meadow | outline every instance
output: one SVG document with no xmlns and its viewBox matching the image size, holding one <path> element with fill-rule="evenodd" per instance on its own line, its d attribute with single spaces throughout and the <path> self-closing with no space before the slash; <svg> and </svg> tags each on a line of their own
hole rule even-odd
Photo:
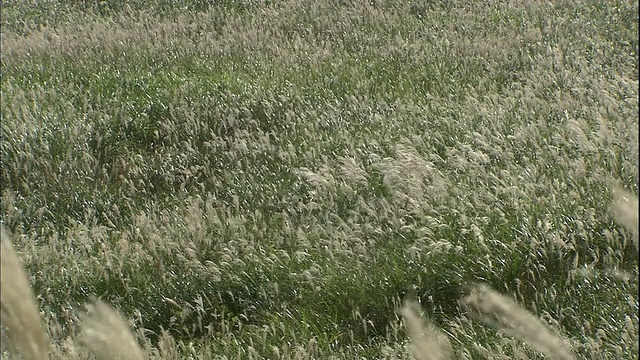
<svg viewBox="0 0 640 360">
<path fill-rule="evenodd" d="M 638 10 L 638 1 L 444 0 L 293 0 L 63 1 L 1 1 L 1 113 L 2 358 L 101 359 L 539 359 L 638 359 Z"/>
</svg>

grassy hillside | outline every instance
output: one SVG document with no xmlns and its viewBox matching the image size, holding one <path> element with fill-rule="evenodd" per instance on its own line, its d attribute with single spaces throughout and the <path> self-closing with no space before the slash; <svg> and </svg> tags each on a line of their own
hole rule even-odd
<svg viewBox="0 0 640 360">
<path fill-rule="evenodd" d="M 1 5 L 2 223 L 26 269 L 46 325 L 52 358 L 87 358 L 86 349 L 74 346 L 84 303 L 98 298 L 112 305 L 129 320 L 142 349 L 153 359 L 207 358 L 411 358 L 399 308 L 405 299 L 416 299 L 429 322 L 450 340 L 451 358 L 544 358 L 538 350 L 479 320 L 463 299 L 474 299 L 475 284 L 486 284 L 540 319 L 556 335 L 566 339 L 577 359 L 638 359 L 638 249 L 637 212 L 612 211 L 638 198 L 638 1 L 312 1 L 308 0 L 144 1 L 97 1 L 4 1 Z"/>
</svg>

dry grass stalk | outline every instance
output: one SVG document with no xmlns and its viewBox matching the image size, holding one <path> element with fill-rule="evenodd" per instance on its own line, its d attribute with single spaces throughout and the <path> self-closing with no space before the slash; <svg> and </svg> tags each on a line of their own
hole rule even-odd
<svg viewBox="0 0 640 360">
<path fill-rule="evenodd" d="M 503 331 L 509 335 L 519 338 L 550 358 L 561 360 L 572 360 L 576 358 L 571 354 L 570 346 L 567 341 L 556 335 L 552 334 L 549 330 L 540 320 L 507 297 L 500 294 L 486 286 L 480 285 L 474 289 L 470 295 L 463 300 L 481 321 L 491 324 L 495 324 Z"/>
<path fill-rule="evenodd" d="M 431 324 L 423 320 L 419 313 L 420 306 L 415 302 L 408 300 L 404 305 L 400 312 L 404 318 L 411 340 L 411 347 L 414 357 L 418 360 L 440 360 L 451 359 L 453 355 L 453 349 L 446 335 Z"/>
<path fill-rule="evenodd" d="M 1 323 L 7 332 L 9 343 L 7 347 L 14 352 L 26 359 L 47 359 L 49 340 L 43 325 L 35 298 L 30 287 L 28 277 L 4 230 L 0 229 L 2 240 L 1 250 L 0 293 Z"/>
<path fill-rule="evenodd" d="M 616 185 L 612 186 L 613 201 L 611 207 L 611 212 L 614 220 L 633 233 L 634 237 L 633 238 L 634 244 L 637 250 L 639 249 L 638 239 L 639 231 L 639 212 L 638 205 L 639 207 L 638 197 L 630 192 Z"/>
<path fill-rule="evenodd" d="M 82 331 L 80 335 L 80 341 L 93 352 L 97 359 L 110 360 L 141 360 L 146 358 L 129 327 L 125 319 L 120 316 L 117 311 L 110 306 L 102 302 L 98 302 L 94 305 L 88 305 L 88 312 L 83 316 L 82 323 Z"/>
</svg>

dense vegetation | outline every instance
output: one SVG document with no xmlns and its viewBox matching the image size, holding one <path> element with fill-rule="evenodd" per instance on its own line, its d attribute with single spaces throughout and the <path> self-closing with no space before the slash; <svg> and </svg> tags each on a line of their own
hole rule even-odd
<svg viewBox="0 0 640 360">
<path fill-rule="evenodd" d="M 456 358 L 511 358 L 515 353 L 541 359 L 533 349 L 472 318 L 459 301 L 479 282 L 509 296 L 569 340 L 578 359 L 638 359 L 638 234 L 620 227 L 611 217 L 612 188 L 618 186 L 638 195 L 638 1 L 339 1 L 288 0 L 284 1 L 95 1 L 2 2 L 1 154 L 2 220 L 26 268 L 59 357 L 74 356 L 63 339 L 73 336 L 82 304 L 94 298 L 104 299 L 132 321 L 147 352 L 159 358 L 408 358 L 407 341 L 397 309 L 405 298 L 417 298 L 428 318 L 449 336 Z"/>
</svg>

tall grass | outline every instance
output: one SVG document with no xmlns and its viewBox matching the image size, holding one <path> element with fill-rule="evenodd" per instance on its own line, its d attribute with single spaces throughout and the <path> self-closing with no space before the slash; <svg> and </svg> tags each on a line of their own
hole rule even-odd
<svg viewBox="0 0 640 360">
<path fill-rule="evenodd" d="M 2 342 L 12 356 L 20 356 L 24 359 L 49 359 L 50 346 L 48 336 L 44 329 L 43 324 L 29 281 L 8 237 L 2 228 L 2 251 L 1 255 L 2 273 L 1 301 L 3 330 L 7 333 L 7 340 Z M 88 305 L 88 310 L 83 316 L 83 326 L 78 343 L 84 344 L 99 359 L 141 360 L 145 358 L 127 324 L 116 311 L 106 304 L 99 302 Z M 72 341 L 72 354 L 78 354 Z M 67 354 L 61 358 L 78 358 Z M 3 355 L 7 355 L 3 348 Z"/>
<path fill-rule="evenodd" d="M 9 333 L 8 347 L 13 355 L 17 354 L 29 359 L 48 359 L 48 338 L 45 332 L 34 301 L 27 277 L 3 229 L 3 236 L 1 257 L 3 274 L 2 289 L 2 317 L 5 328 Z M 540 321 L 505 297 L 501 296 L 485 286 L 479 286 L 470 296 L 465 299 L 465 303 L 472 307 L 484 321 L 492 322 L 496 318 L 501 328 L 516 335 L 554 359 L 573 359 L 564 340 L 548 332 Z M 83 316 L 83 327 L 78 341 L 88 347 L 98 359 L 126 359 L 137 360 L 145 358 L 128 325 L 115 310 L 108 305 L 100 302 L 88 306 L 87 312 Z M 448 359 L 452 357 L 452 348 L 447 336 L 420 318 L 419 305 L 414 302 L 406 302 L 400 311 L 404 318 L 412 341 L 412 351 L 417 359 Z M 78 357 L 76 350 L 72 347 L 70 352 Z"/>
<path fill-rule="evenodd" d="M 130 344 L 131 356 L 167 359 L 198 358 L 420 358 L 424 334 L 437 334 L 435 345 L 448 358 L 543 358 L 544 354 L 563 358 L 635 359 L 638 351 L 638 257 L 637 204 L 638 172 L 638 3 L 633 1 L 591 1 L 405 2 L 390 0 L 363 2 L 289 0 L 285 1 L 204 1 L 2 2 L 1 31 L 2 222 L 28 275 L 20 281 L 24 293 L 28 279 L 35 297 L 31 319 L 40 319 L 50 341 L 49 358 L 87 358 L 111 349 L 110 341 Z M 513 318 L 491 313 L 493 328 L 474 315 L 488 303 L 473 294 L 479 282 L 492 290 Z M 529 339 L 512 320 L 539 325 L 549 337 Z M 421 323 L 416 305 L 397 312 L 412 295 L 421 306 Z M 563 352 L 554 353 L 545 341 L 552 338 Z"/>
<path fill-rule="evenodd" d="M 4 232 L 1 228 L 2 239 L 1 260 L 0 302 L 2 319 L 3 335 L 8 334 L 7 341 L 3 341 L 3 348 L 7 345 L 14 352 L 24 353 L 25 358 L 34 360 L 47 359 L 49 340 L 44 330 L 37 305 L 29 284 L 28 277 L 21 266 L 20 262 Z"/>
</svg>

